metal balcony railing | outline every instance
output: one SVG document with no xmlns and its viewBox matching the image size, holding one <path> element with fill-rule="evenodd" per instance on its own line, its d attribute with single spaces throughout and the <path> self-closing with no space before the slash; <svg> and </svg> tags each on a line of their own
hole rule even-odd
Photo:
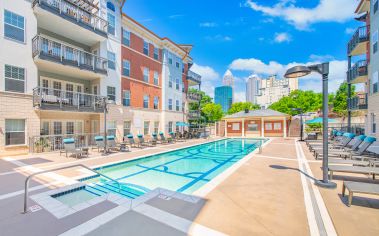
<svg viewBox="0 0 379 236">
<path fill-rule="evenodd" d="M 97 95 L 62 90 L 49 88 L 38 87 L 33 90 L 33 106 L 41 109 L 52 110 L 65 110 L 70 111 L 93 112 L 104 112 L 104 104 L 103 104 L 105 97 Z"/>
<path fill-rule="evenodd" d="M 348 74 L 348 82 L 352 82 L 358 77 L 363 76 L 367 76 L 368 74 L 368 70 L 367 61 L 365 60 L 361 60 L 357 62 L 349 69 Z"/>
<path fill-rule="evenodd" d="M 201 95 L 197 93 L 189 92 L 188 91 L 187 97 L 189 100 L 198 101 L 202 100 L 201 99 Z"/>
<path fill-rule="evenodd" d="M 83 69 L 95 72 L 96 73 L 107 74 L 108 59 L 103 58 L 98 56 L 82 50 L 78 49 L 72 47 L 56 41 L 37 35 L 33 38 L 32 43 L 33 58 L 34 57 L 38 56 L 42 59 L 53 61 L 66 65 L 74 66 Z"/>
<path fill-rule="evenodd" d="M 32 7 L 38 4 L 41 7 L 52 12 L 61 16 L 66 19 L 70 19 L 70 20 L 75 22 L 82 27 L 90 29 L 103 35 L 107 37 L 107 31 L 108 25 L 108 21 L 94 14 L 88 10 L 83 7 L 66 0 L 34 0 L 32 3 Z"/>
<path fill-rule="evenodd" d="M 187 78 L 188 80 L 192 80 L 194 82 L 198 84 L 201 84 L 201 75 L 198 74 L 190 70 L 188 72 Z"/>
<path fill-rule="evenodd" d="M 368 97 L 367 93 L 363 95 L 365 96 L 357 96 L 353 97 L 348 100 L 348 104 L 349 110 L 364 110 L 368 108 Z"/>
<path fill-rule="evenodd" d="M 188 119 L 192 120 L 197 119 L 201 118 L 200 117 L 200 112 L 198 111 L 189 111 L 188 114 Z"/>
<path fill-rule="evenodd" d="M 370 36 L 369 33 L 369 26 L 362 26 L 357 29 L 350 40 L 348 44 L 348 48 L 347 49 L 349 55 L 355 48 L 358 44 L 364 42 L 368 41 Z"/>
</svg>

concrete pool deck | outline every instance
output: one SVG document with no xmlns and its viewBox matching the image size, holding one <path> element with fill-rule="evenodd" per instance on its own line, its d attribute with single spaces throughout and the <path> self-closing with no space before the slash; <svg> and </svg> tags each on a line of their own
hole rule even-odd
<svg viewBox="0 0 379 236">
<path fill-rule="evenodd" d="M 117 204 L 111 201 L 105 201 L 63 218 L 58 219 L 45 209 L 21 215 L 24 182 L 26 175 L 43 170 L 79 163 L 92 167 L 131 159 L 205 142 L 205 140 L 195 140 L 139 150 L 135 149 L 126 153 L 117 153 L 106 156 L 102 156 L 95 151 L 91 153 L 90 158 L 79 159 L 67 158 L 56 153 L 6 157 L 0 159 L 0 235 L 61 235 L 78 235 L 81 229 L 87 229 L 88 235 L 179 235 L 334 235 L 379 235 L 379 198 L 371 195 L 358 195 L 354 198 L 352 207 L 347 207 L 345 198 L 341 197 L 342 180 L 349 179 L 370 182 L 368 176 L 343 174 L 336 176 L 337 189 L 329 190 L 314 187 L 312 181 L 321 177 L 321 161 L 316 161 L 308 151 L 304 143 L 299 143 L 294 139 L 274 138 L 263 149 L 262 153 L 255 153 L 244 159 L 240 166 L 223 178 L 219 184 L 205 194 L 193 198 L 168 192 L 160 192 L 147 198 L 131 210 L 127 204 Z M 42 175 L 31 182 L 31 196 L 57 187 L 66 185 L 76 177 L 90 174 L 82 169 L 75 168 L 56 172 L 49 175 Z M 37 204 L 30 199 L 30 207 Z"/>
</svg>

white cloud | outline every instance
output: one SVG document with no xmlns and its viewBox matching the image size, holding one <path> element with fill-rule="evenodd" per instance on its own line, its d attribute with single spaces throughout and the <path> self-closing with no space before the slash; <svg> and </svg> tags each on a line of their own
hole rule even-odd
<svg viewBox="0 0 379 236">
<path fill-rule="evenodd" d="M 327 61 L 331 61 L 335 59 L 332 55 L 321 55 L 311 54 L 309 57 L 310 60 L 313 61 L 318 61 L 322 62 Z"/>
<path fill-rule="evenodd" d="M 232 41 L 232 38 L 229 36 L 218 34 L 219 35 L 210 36 L 206 36 L 205 39 L 212 41 L 222 41 L 226 42 L 228 41 Z"/>
<path fill-rule="evenodd" d="M 211 28 L 216 27 L 219 25 L 217 23 L 213 22 L 203 22 L 199 24 L 200 27 Z"/>
<path fill-rule="evenodd" d="M 272 6 L 266 6 L 258 4 L 255 0 L 246 0 L 246 6 L 265 15 L 272 17 L 276 17 L 281 18 L 286 21 L 290 24 L 294 25 L 297 29 L 302 30 L 309 30 L 309 26 L 315 23 L 322 22 L 344 22 L 351 19 L 357 3 L 353 0 L 320 0 L 317 6 L 311 8 L 299 7 L 295 6 L 296 1 L 292 0 L 281 0 L 277 3 Z"/>
<path fill-rule="evenodd" d="M 283 32 L 284 33 L 276 33 L 275 36 L 274 41 L 277 43 L 290 42 L 292 39 L 291 35 L 287 33 Z"/>
<path fill-rule="evenodd" d="M 234 102 L 245 102 L 246 100 L 246 95 L 245 91 L 235 91 L 234 96 Z"/>
<path fill-rule="evenodd" d="M 229 67 L 231 70 L 247 71 L 251 73 L 256 73 L 264 77 L 265 76 L 277 74 L 279 78 L 283 78 L 284 74 L 288 68 L 301 64 L 309 65 L 324 62 L 324 61 L 315 60 L 311 60 L 307 62 L 300 63 L 294 62 L 287 64 L 281 64 L 275 61 L 271 61 L 266 64 L 259 59 L 251 58 L 249 59 L 237 59 L 232 62 Z M 329 87 L 329 92 L 335 92 L 339 86 L 346 78 L 347 60 L 330 60 Z M 321 91 L 321 76 L 315 73 L 309 75 L 301 78 L 299 78 L 299 85 L 300 89 L 307 90 L 311 90 L 319 92 Z"/>
<path fill-rule="evenodd" d="M 220 80 L 220 76 L 212 67 L 199 65 L 195 63 L 194 63 L 192 67 L 191 68 L 192 71 L 202 76 L 202 80 L 201 89 L 203 91 L 207 94 L 212 97 L 214 97 L 214 90 L 215 86 L 214 85 L 217 80 Z"/>
</svg>

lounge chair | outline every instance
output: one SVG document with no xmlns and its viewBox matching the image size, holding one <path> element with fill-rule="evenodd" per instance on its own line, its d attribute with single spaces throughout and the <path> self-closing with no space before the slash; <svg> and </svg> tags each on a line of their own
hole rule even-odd
<svg viewBox="0 0 379 236">
<path fill-rule="evenodd" d="M 169 134 L 172 141 L 173 142 L 175 143 L 177 141 L 176 138 L 176 134 L 174 132 L 170 132 Z"/>
<path fill-rule="evenodd" d="M 73 154 L 74 154 L 77 159 L 80 156 L 87 155 L 88 158 L 88 151 L 85 151 L 80 148 L 76 148 L 75 145 L 75 140 L 72 138 L 66 138 L 68 139 L 63 139 L 64 147 L 66 155 L 66 157 L 68 157 L 68 153 Z"/>
<path fill-rule="evenodd" d="M 114 150 L 121 151 L 121 146 L 121 145 L 116 142 L 115 137 L 114 135 L 110 135 L 112 136 L 107 136 L 107 148 L 110 149 Z M 125 146 L 123 148 L 122 147 L 123 151 L 129 151 L 129 147 Z"/>
<path fill-rule="evenodd" d="M 163 132 L 161 132 L 159 133 L 160 139 L 161 144 L 167 144 L 171 142 L 171 140 L 167 139 L 165 138 L 167 137 L 165 137 Z"/>
<path fill-rule="evenodd" d="M 349 151 L 356 151 L 359 147 L 366 137 L 365 135 L 355 136 L 350 142 L 343 146 L 339 146 L 328 148 L 329 154 L 338 153 L 342 151 L 346 152 Z M 321 155 L 322 157 L 322 148 L 318 149 L 313 149 L 314 155 Z"/>
<path fill-rule="evenodd" d="M 128 144 L 129 144 L 131 148 L 134 147 L 140 147 L 138 143 L 136 143 L 132 134 L 128 134 L 130 135 L 127 135 Z"/>
<path fill-rule="evenodd" d="M 337 139 L 333 142 L 329 144 L 330 148 L 333 149 L 340 149 L 346 146 L 355 136 L 354 134 L 350 133 L 345 133 L 341 138 L 337 140 Z M 320 149 L 322 150 L 323 143 L 321 141 L 320 143 L 314 144 L 310 144 L 309 148 L 310 150 L 311 151 L 315 151 Z"/>
<path fill-rule="evenodd" d="M 152 140 L 151 141 L 152 145 L 155 145 L 159 142 L 157 133 L 153 133 L 151 134 Z"/>
<path fill-rule="evenodd" d="M 98 150 L 99 153 L 102 148 L 103 150 L 105 146 L 104 141 L 104 137 L 102 136 L 95 136 L 94 140 L 95 138 L 96 147 Z"/>
<path fill-rule="evenodd" d="M 362 155 L 360 155 L 352 156 L 351 159 L 346 160 L 344 159 L 339 159 L 335 158 L 329 159 L 329 163 L 332 164 L 347 164 L 365 166 L 375 166 L 379 164 L 379 142 L 377 141 L 369 145 L 369 146 L 365 151 L 366 154 Z"/>
<path fill-rule="evenodd" d="M 137 136 L 138 140 L 139 141 L 137 141 L 140 146 L 141 147 L 145 147 L 152 146 L 151 143 L 145 140 L 143 135 L 142 134 L 138 134 Z"/>
<path fill-rule="evenodd" d="M 379 195 L 379 184 L 369 183 L 365 183 L 349 181 L 345 181 L 343 182 L 342 195 L 344 198 L 346 189 L 349 191 L 348 202 L 348 206 L 350 207 L 352 203 L 353 195 L 353 193 L 361 193 L 366 194 Z"/>
<path fill-rule="evenodd" d="M 356 166 L 338 165 L 331 165 L 328 167 L 329 173 L 329 177 L 331 181 L 333 178 L 333 173 L 336 172 L 350 173 L 365 174 L 372 175 L 373 177 L 373 179 L 375 179 L 375 175 L 378 175 L 379 173 L 379 168 L 377 167 L 366 167 Z"/>
</svg>

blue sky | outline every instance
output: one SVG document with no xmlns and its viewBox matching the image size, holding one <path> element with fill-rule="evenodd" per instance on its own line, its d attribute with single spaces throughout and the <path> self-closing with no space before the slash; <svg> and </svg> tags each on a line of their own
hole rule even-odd
<svg viewBox="0 0 379 236">
<path fill-rule="evenodd" d="M 193 0 L 189 1 L 175 0 L 126 0 L 123 11 L 159 35 L 168 37 L 178 43 L 193 44 L 194 48 L 191 53 L 195 63 L 193 69 L 203 76 L 203 89 L 212 96 L 214 87 L 221 85 L 222 77 L 226 70 L 230 69 L 236 78 L 235 87 L 235 93 L 237 100 L 244 100 L 245 82 L 246 77 L 252 74 L 257 74 L 263 77 L 273 74 L 278 74 L 280 78 L 287 67 L 295 63 L 312 63 L 326 61 L 331 61 L 330 91 L 335 91 L 339 84 L 345 79 L 346 67 L 346 45 L 355 29 L 361 24 L 354 20 L 354 11 L 358 2 L 354 0 L 231 0 L 224 1 L 214 0 Z M 299 81 L 300 89 L 311 89 L 319 92 L 321 81 L 317 75 L 313 74 Z"/>
</svg>

